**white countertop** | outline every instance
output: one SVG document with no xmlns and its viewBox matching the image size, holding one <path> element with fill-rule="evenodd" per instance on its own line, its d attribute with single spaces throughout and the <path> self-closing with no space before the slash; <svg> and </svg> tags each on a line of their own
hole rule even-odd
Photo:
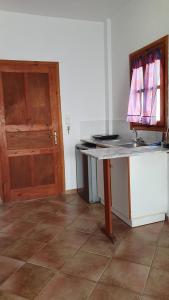
<svg viewBox="0 0 169 300">
<path fill-rule="evenodd" d="M 104 140 L 88 139 L 81 139 L 81 142 L 90 143 L 94 144 L 101 147 L 110 147 L 115 146 L 126 143 L 127 141 L 128 143 L 128 141 L 120 139 L 112 140 Z"/>
<path fill-rule="evenodd" d="M 148 153 L 162 152 L 165 153 L 169 152 L 169 149 L 163 148 L 160 146 L 145 146 L 129 148 L 125 147 L 116 146 L 112 147 L 108 146 L 111 148 L 104 148 L 98 149 L 100 148 L 94 149 L 84 150 L 80 151 L 83 153 L 99 160 L 116 158 L 123 157 L 128 157 L 135 156 Z"/>
</svg>

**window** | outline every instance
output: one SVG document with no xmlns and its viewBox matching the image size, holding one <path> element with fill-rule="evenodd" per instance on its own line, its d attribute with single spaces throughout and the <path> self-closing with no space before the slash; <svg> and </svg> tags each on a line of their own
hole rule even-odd
<svg viewBox="0 0 169 300">
<path fill-rule="evenodd" d="M 168 35 L 159 40 L 129 55 L 130 61 L 130 73 L 131 83 L 128 110 L 127 120 L 130 124 L 131 128 L 143 130 L 153 130 L 162 131 L 166 130 L 167 126 L 167 117 L 168 87 Z"/>
</svg>

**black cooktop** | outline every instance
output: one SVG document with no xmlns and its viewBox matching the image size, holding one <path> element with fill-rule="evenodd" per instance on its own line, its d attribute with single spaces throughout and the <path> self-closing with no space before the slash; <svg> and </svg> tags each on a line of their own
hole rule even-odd
<svg viewBox="0 0 169 300">
<path fill-rule="evenodd" d="M 116 134 L 112 134 L 114 135 L 93 135 L 93 138 L 99 140 L 114 140 L 118 138 L 120 136 Z"/>
</svg>

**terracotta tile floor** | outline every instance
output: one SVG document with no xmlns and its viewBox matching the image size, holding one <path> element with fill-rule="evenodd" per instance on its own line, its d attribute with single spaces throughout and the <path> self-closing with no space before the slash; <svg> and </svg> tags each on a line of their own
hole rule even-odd
<svg viewBox="0 0 169 300">
<path fill-rule="evenodd" d="M 89 205 L 76 195 L 67 196 L 53 197 L 45 199 L 15 203 L 8 205 L 0 205 L 0 300 L 29 300 L 33 299 L 40 300 L 137 300 L 169 300 L 169 223 L 161 222 L 132 229 L 112 214 L 114 231 L 116 238 L 115 245 L 99 230 L 104 221 L 104 209 L 100 204 Z"/>
</svg>

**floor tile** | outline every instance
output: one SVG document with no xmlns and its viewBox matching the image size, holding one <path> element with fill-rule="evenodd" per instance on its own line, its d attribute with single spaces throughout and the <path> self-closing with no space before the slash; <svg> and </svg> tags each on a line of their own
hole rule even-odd
<svg viewBox="0 0 169 300">
<path fill-rule="evenodd" d="M 89 298 L 89 300 L 141 300 L 141 298 L 139 295 L 132 292 L 128 290 L 113 286 L 108 286 L 101 284 L 97 284 L 96 288 L 94 290 Z"/>
<path fill-rule="evenodd" d="M 158 240 L 158 245 L 162 247 L 168 247 L 169 249 L 169 230 L 163 230 L 160 234 L 160 236 Z"/>
<path fill-rule="evenodd" d="M 24 264 L 24 262 L 10 258 L 2 256 L 0 256 L 0 284 L 5 280 L 14 272 Z"/>
<path fill-rule="evenodd" d="M 131 228 L 126 224 L 119 219 L 120 218 L 115 217 L 115 215 L 112 215 L 113 223 L 113 234 L 115 237 L 117 241 L 119 241 L 124 238 L 125 238 L 125 237 L 127 233 Z M 100 229 L 99 227 L 94 234 L 103 235 L 101 230 Z M 104 226 L 104 222 L 102 222 L 102 226 Z"/>
<path fill-rule="evenodd" d="M 9 219 L 17 221 L 18 220 L 25 218 L 28 213 L 28 212 L 27 208 L 22 207 L 24 206 L 19 205 L 15 205 L 9 209 L 8 212 L 8 217 Z"/>
<path fill-rule="evenodd" d="M 51 202 L 50 201 L 50 205 L 51 205 L 56 209 L 54 210 L 58 213 L 69 215 L 76 216 L 74 217 L 78 216 L 84 212 L 85 208 L 84 207 L 74 206 L 76 205 L 71 205 L 56 201 L 54 202 L 55 201 Z"/>
<path fill-rule="evenodd" d="M 46 211 L 40 211 L 37 209 L 35 210 L 34 210 L 27 216 L 27 220 L 29 220 L 31 222 L 36 223 L 36 224 L 41 222 L 44 223 L 48 222 L 49 220 L 54 221 L 56 220 L 56 213 L 54 213 Z"/>
<path fill-rule="evenodd" d="M 0 231 L 1 233 L 2 229 L 10 225 L 11 225 L 12 222 L 15 222 L 11 220 L 7 220 L 7 221 L 2 219 L 2 217 L 0 217 Z"/>
<path fill-rule="evenodd" d="M 169 220 L 168 222 L 166 221 L 165 220 L 163 227 L 162 231 L 163 230 L 164 231 L 168 231 L 169 233 Z"/>
<path fill-rule="evenodd" d="M 9 210 L 9 208 L 7 204 L 5 203 L 1 204 L 3 203 L 0 203 L 0 216 L 2 216 L 5 212 Z"/>
<path fill-rule="evenodd" d="M 46 288 L 44 288 L 42 292 L 40 294 L 36 299 L 37 300 L 55 300 L 53 299 L 62 300 L 86 300 L 92 291 L 95 285 L 95 283 L 87 280 L 86 279 L 82 279 L 64 274 L 57 274 L 49 283 Z"/>
<path fill-rule="evenodd" d="M 132 243 L 124 239 L 116 249 L 114 255 L 113 253 L 113 257 L 125 259 L 133 262 L 138 263 L 149 266 L 151 265 L 152 261 L 156 248 L 155 246 L 150 244 L 150 246 L 148 243 L 138 239 L 138 240 L 132 242 Z M 140 250 L 141 248 L 141 252 Z"/>
<path fill-rule="evenodd" d="M 69 227 L 69 229 L 76 230 L 84 232 L 91 233 L 95 232 L 98 227 L 99 227 L 100 223 L 99 221 L 93 220 L 90 218 L 78 217 Z"/>
<path fill-rule="evenodd" d="M 38 240 L 36 241 L 44 242 L 48 242 L 55 237 L 60 235 L 61 233 L 64 229 L 64 227 L 56 225 L 51 225 L 40 223 L 33 228 L 29 233 L 29 239 Z"/>
<path fill-rule="evenodd" d="M 156 268 L 159 268 L 160 269 L 169 271 L 169 248 L 166 248 L 161 247 L 157 248 L 155 256 L 153 260 L 153 262 L 152 266 Z"/>
<path fill-rule="evenodd" d="M 72 206 L 75 206 L 81 208 L 85 208 L 89 206 L 89 203 L 87 202 L 83 199 L 77 194 L 72 194 L 68 195 L 60 195 L 56 197 L 57 196 L 49 198 L 52 200 L 53 200 L 63 203 L 68 204 Z"/>
<path fill-rule="evenodd" d="M 93 253 L 105 256 L 112 257 L 113 254 L 115 250 L 116 246 L 116 244 L 113 244 L 110 240 L 109 238 L 104 235 L 92 235 L 89 239 L 84 245 L 81 249 L 82 250 Z"/>
<path fill-rule="evenodd" d="M 113 214 L 112 216 L 113 222 L 113 229 L 118 232 L 119 231 L 123 231 L 130 230 L 131 228 L 129 225 L 124 222 L 119 218 Z"/>
<path fill-rule="evenodd" d="M 59 213 L 56 213 L 55 216 L 45 217 L 41 219 L 41 223 L 62 226 L 67 226 L 71 224 L 75 219 L 75 217 L 71 215 L 67 215 Z"/>
<path fill-rule="evenodd" d="M 3 251 L 9 247 L 9 246 L 12 247 L 12 246 L 16 240 L 16 238 L 14 237 L 12 237 L 6 234 L 2 233 L 0 233 L 0 253 L 5 252 Z"/>
<path fill-rule="evenodd" d="M 4 291 L 0 291 L 0 300 L 29 300 L 29 299 L 24 297 L 24 298 L 17 295 L 12 294 Z"/>
<path fill-rule="evenodd" d="M 157 297 L 159 300 L 159 297 L 163 297 L 163 299 L 169 299 L 169 272 L 168 272 L 164 270 L 153 268 L 151 268 L 150 272 L 146 286 L 144 293 L 148 295 Z"/>
<path fill-rule="evenodd" d="M 24 238 L 26 239 L 18 239 L 18 241 L 14 242 L 12 245 L 2 252 L 3 255 L 6 256 L 26 261 L 27 260 L 31 257 L 32 257 L 34 253 L 41 249 L 45 244 L 41 242 Z"/>
<path fill-rule="evenodd" d="M 139 239 L 144 242 L 146 242 L 150 244 L 156 245 L 160 234 L 160 232 L 163 226 L 163 222 L 159 222 L 159 223 L 152 224 L 144 226 L 136 227 L 138 228 L 133 228 L 127 232 L 125 239 L 132 243 L 135 240 Z"/>
<path fill-rule="evenodd" d="M 53 196 L 49 197 L 49 200 L 52 201 L 60 202 L 66 204 L 72 201 L 74 199 L 70 198 L 71 197 L 72 197 L 72 195 L 67 195 L 61 194 L 63 195 Z M 67 196 L 71 196 L 70 197 L 69 197 Z M 74 194 L 73 196 L 74 197 Z"/>
<path fill-rule="evenodd" d="M 105 213 L 104 206 L 103 206 L 99 204 L 93 204 L 86 208 L 82 214 L 82 217 L 85 217 L 94 219 L 98 219 L 100 221 L 104 221 L 105 217 Z"/>
<path fill-rule="evenodd" d="M 144 295 L 146 296 L 142 296 L 141 300 L 166 300 L 166 298 L 159 297 L 155 298 L 157 297 L 152 297 L 148 296 Z"/>
<path fill-rule="evenodd" d="M 65 199 L 66 199 L 65 201 L 71 205 L 74 205 L 79 207 L 84 208 L 88 207 L 90 204 L 83 199 L 77 195 L 66 195 Z"/>
<path fill-rule="evenodd" d="M 116 259 L 112 259 L 111 263 L 105 271 L 100 280 L 100 281 L 104 283 L 111 284 L 124 288 L 127 288 L 137 293 L 139 293 L 143 292 L 148 275 L 149 271 L 149 267 L 142 265 L 130 262 L 123 260 Z"/>
<path fill-rule="evenodd" d="M 53 276 L 54 274 L 49 270 L 45 268 L 29 264 L 26 264 L 23 266 L 16 272 L 12 275 L 4 282 L 0 288 L 0 290 L 8 291 L 9 292 L 18 295 L 22 297 L 25 297 L 29 299 L 34 299 L 39 293 L 42 289 L 49 281 Z"/>
<path fill-rule="evenodd" d="M 77 249 L 73 247 L 67 247 L 59 244 L 59 242 L 54 242 L 50 244 L 49 244 L 43 248 L 33 256 L 32 257 L 29 261 L 30 262 L 34 264 L 42 266 L 47 267 L 55 271 L 59 270 L 65 263 L 65 262 L 73 256 L 77 251 Z"/>
<path fill-rule="evenodd" d="M 98 281 L 103 272 L 108 264 L 110 260 L 106 257 L 97 255 L 90 253 L 79 251 L 76 255 L 65 264 L 61 270 L 63 272 L 70 275 L 77 276 L 81 278 L 84 278 L 95 281 Z"/>
<path fill-rule="evenodd" d="M 145 300 L 169 300 L 169 294 L 168 290 L 169 278 L 169 223 L 163 222 L 132 228 L 127 225 L 112 213 L 113 231 L 116 238 L 116 243 L 112 244 L 101 231 L 101 227 L 104 223 L 104 207 L 100 204 L 91 205 L 83 200 L 76 194 L 71 194 L 43 199 L 18 202 L 0 206 L 0 280 L 2 284 L 0 288 L 0 300 L 29 300 L 34 299 L 65 300 L 69 299 L 112 300 L 134 299 Z M 153 258 L 153 267 L 149 274 L 149 268 Z M 144 296 L 137 296 L 143 292 Z"/>
<path fill-rule="evenodd" d="M 50 244 L 57 242 L 61 245 L 69 247 L 69 246 L 78 249 L 88 240 L 91 235 L 89 233 L 76 231 L 77 230 L 66 230 L 64 231 L 52 241 L 51 242 Z"/>
<path fill-rule="evenodd" d="M 1 222 L 7 222 L 5 223 L 10 224 L 10 223 L 15 221 L 19 218 L 14 215 L 13 216 L 10 208 L 8 211 L 7 211 L 2 215 L 1 216 Z"/>
<path fill-rule="evenodd" d="M 3 228 L 1 232 L 5 233 L 12 236 L 16 237 L 16 238 L 24 236 L 32 229 L 34 228 L 34 224 L 30 223 L 31 222 L 21 221 L 17 221 L 9 225 L 8 226 Z"/>
</svg>

